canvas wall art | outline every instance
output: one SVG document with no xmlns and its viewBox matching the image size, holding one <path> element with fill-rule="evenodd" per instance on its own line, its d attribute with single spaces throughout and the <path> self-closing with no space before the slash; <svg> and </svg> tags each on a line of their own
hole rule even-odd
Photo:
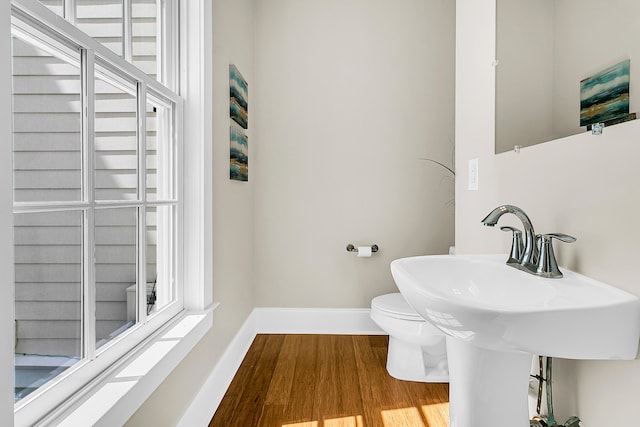
<svg viewBox="0 0 640 427">
<path fill-rule="evenodd" d="M 248 84 L 235 65 L 230 64 L 229 69 L 230 91 L 230 117 L 244 129 L 248 129 Z"/>
<path fill-rule="evenodd" d="M 629 115 L 629 93 L 630 71 L 630 60 L 625 60 L 581 81 L 580 84 L 580 126 L 587 126 L 596 123 L 606 123 Z"/>
<path fill-rule="evenodd" d="M 248 181 L 248 138 L 244 130 L 248 128 L 248 85 L 246 81 L 235 65 L 229 64 L 230 110 L 231 123 L 230 132 L 230 179 L 240 181 Z"/>
<path fill-rule="evenodd" d="M 230 179 L 240 181 L 248 181 L 248 138 L 245 134 L 242 128 L 232 123 L 230 130 Z"/>
</svg>

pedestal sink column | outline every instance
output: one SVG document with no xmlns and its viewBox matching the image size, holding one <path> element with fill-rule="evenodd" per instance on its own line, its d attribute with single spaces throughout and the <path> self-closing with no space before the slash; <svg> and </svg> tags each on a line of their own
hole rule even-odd
<svg viewBox="0 0 640 427">
<path fill-rule="evenodd" d="M 448 336 L 446 338 L 450 378 L 450 427 L 529 427 L 528 400 L 528 387 L 532 358 L 532 354 L 503 352 L 484 349 Z"/>
</svg>

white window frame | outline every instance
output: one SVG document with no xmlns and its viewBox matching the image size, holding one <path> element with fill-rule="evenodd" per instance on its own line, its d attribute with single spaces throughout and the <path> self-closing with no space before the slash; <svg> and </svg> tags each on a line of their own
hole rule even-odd
<svg viewBox="0 0 640 427">
<path fill-rule="evenodd" d="M 176 104 L 186 112 L 181 140 L 190 142 L 185 147 L 178 168 L 183 177 L 183 187 L 177 190 L 181 193 L 183 232 L 177 234 L 184 244 L 183 265 L 177 276 L 184 284 L 184 310 L 179 310 L 173 320 L 163 325 L 159 318 L 152 317 L 144 328 L 156 330 L 155 335 L 129 333 L 91 363 L 91 369 L 79 369 L 59 382 L 54 380 L 47 391 L 17 407 L 13 421 L 2 425 L 30 425 L 44 417 L 43 424 L 73 413 L 74 409 L 91 400 L 92 395 L 111 373 L 124 368 L 157 340 L 166 339 L 165 331 L 180 328 L 179 338 L 174 348 L 159 360 L 135 389 L 135 396 L 125 406 L 110 412 L 125 420 L 134 412 L 206 332 L 212 324 L 212 313 L 215 306 L 212 302 L 211 271 L 212 240 L 211 235 L 212 213 L 211 174 L 211 62 L 212 58 L 211 35 L 211 3 L 206 0 L 189 0 L 180 2 L 180 53 L 179 92 L 184 101 Z M 35 0 L 11 0 L 16 5 L 38 19 L 55 21 L 66 37 L 81 41 L 84 46 L 102 56 L 116 55 L 91 39 L 87 39 L 77 28 L 46 10 Z M 5 366 L 13 373 L 13 362 L 8 366 L 3 362 L 13 360 L 13 293 L 11 287 L 0 287 L 0 299 L 10 302 L 9 310 L 4 311 L 2 337 L 7 337 L 2 346 L 2 374 Z M 12 195 L 11 180 L 4 180 L 0 193 L 2 197 L 0 213 L 6 214 L 5 208 L 12 205 L 12 197 L 5 201 L 7 193 Z M 0 408 L 13 408 L 13 381 L 9 393 L 0 393 Z M 4 239 L 0 251 L 13 259 L 12 239 Z M 6 19 L 2 24 L 5 31 L 4 50 L 0 51 L 8 57 L 9 27 Z M 10 90 L 11 73 L 9 68 L 0 69 L 9 83 L 1 88 Z M 134 67 L 125 67 L 127 72 L 135 75 L 144 81 L 146 77 Z M 6 144 L 0 157 L 11 160 L 10 146 Z M 11 221 L 1 227 L 2 233 L 12 234 Z M 162 89 L 154 80 L 146 83 L 162 94 Z M 9 16 L 9 6 L 5 4 L 6 9 L 0 11 Z M 4 127 L 6 137 L 11 127 Z M 113 407 L 128 399 L 120 399 Z M 5 120 L 11 122 L 10 115 Z"/>
<path fill-rule="evenodd" d="M 14 381 L 6 381 L 14 376 L 14 341 L 15 337 L 14 320 L 14 295 L 12 283 L 14 274 L 13 265 L 14 256 L 13 239 L 13 230 L 12 148 L 10 144 L 0 144 L 0 269 L 3 273 L 4 279 L 0 288 L 0 378 L 4 379 L 5 385 L 0 387 L 0 425 L 7 426 L 14 426 Z M 4 60 L 0 61 L 0 94 L 0 126 L 0 141 L 12 141 L 12 119 L 11 96 L 12 80 L 11 65 L 9 59 L 11 55 L 10 2 L 0 2 L 0 27 L 2 34 L 0 38 L 0 55 Z"/>
</svg>

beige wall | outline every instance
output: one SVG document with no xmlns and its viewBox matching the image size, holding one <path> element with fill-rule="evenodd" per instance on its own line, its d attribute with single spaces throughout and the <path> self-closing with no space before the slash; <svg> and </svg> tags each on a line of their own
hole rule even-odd
<svg viewBox="0 0 640 427">
<path fill-rule="evenodd" d="M 255 285 L 257 306 L 320 307 L 368 307 L 373 296 L 396 290 L 389 269 L 390 260 L 408 255 L 446 253 L 453 240 L 453 207 L 446 204 L 454 197 L 450 176 L 443 168 L 419 159 L 429 157 L 451 165 L 453 136 L 454 2 L 447 0 L 405 0 L 399 1 L 373 0 L 272 0 L 256 2 L 256 97 L 258 142 L 253 146 L 251 167 L 255 174 Z M 381 252 L 369 259 L 358 258 L 344 249 L 349 242 L 355 245 L 378 243 Z"/>
<path fill-rule="evenodd" d="M 554 29 L 553 11 L 555 0 L 498 0 L 496 53 L 499 64 L 496 70 L 498 75 L 496 89 L 497 106 L 496 115 L 499 125 L 496 130 L 497 151 L 502 152 L 513 149 L 514 145 L 527 146 L 537 142 L 553 139 L 553 111 L 552 107 L 554 83 L 553 79 Z M 531 83 L 522 85 L 523 80 Z"/>
<path fill-rule="evenodd" d="M 529 213 L 537 232 L 563 232 L 576 236 L 579 240 L 571 245 L 557 244 L 556 251 L 560 264 L 633 293 L 640 296 L 640 285 L 637 279 L 638 234 L 635 228 L 636 212 L 640 207 L 640 170 L 635 163 L 640 156 L 640 146 L 637 142 L 640 126 L 639 120 L 607 128 L 601 137 L 582 134 L 523 149 L 518 155 L 513 152 L 494 155 L 494 78 L 495 0 L 457 0 L 456 89 L 456 163 L 459 172 L 456 187 L 456 246 L 458 253 L 508 252 L 510 237 L 496 229 L 482 227 L 480 220 L 497 205 L 507 203 L 518 205 Z M 576 413 L 587 426 L 610 425 L 631 426 L 637 424 L 637 403 L 640 398 L 640 362 L 586 361 L 559 361 L 554 369 L 556 414 L 560 423 Z M 467 161 L 473 158 L 479 158 L 479 191 L 467 191 Z"/>
<path fill-rule="evenodd" d="M 254 12 L 252 0 L 221 0 L 213 2 L 213 34 L 214 42 L 213 85 L 213 119 L 214 123 L 213 144 L 213 299 L 221 304 L 214 313 L 214 326 L 198 345 L 135 414 L 128 422 L 126 426 L 174 426 L 180 418 L 210 373 L 231 340 L 245 320 L 254 306 L 252 283 L 253 200 L 254 176 L 250 175 L 248 184 L 229 180 L 229 63 L 234 63 L 249 83 L 249 140 L 250 162 L 255 141 L 252 137 L 254 116 L 253 27 Z"/>
</svg>

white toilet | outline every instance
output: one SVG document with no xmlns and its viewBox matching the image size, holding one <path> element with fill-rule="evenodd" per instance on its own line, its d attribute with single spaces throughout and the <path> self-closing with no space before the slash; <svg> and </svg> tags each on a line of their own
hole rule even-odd
<svg viewBox="0 0 640 427">
<path fill-rule="evenodd" d="M 400 293 L 392 293 L 375 297 L 371 304 L 371 318 L 377 325 L 389 335 L 389 342 L 386 368 L 390 375 L 401 380 L 424 382 L 448 382 L 449 378 L 445 339 L 445 334 L 429 323 L 416 313 Z"/>
</svg>

